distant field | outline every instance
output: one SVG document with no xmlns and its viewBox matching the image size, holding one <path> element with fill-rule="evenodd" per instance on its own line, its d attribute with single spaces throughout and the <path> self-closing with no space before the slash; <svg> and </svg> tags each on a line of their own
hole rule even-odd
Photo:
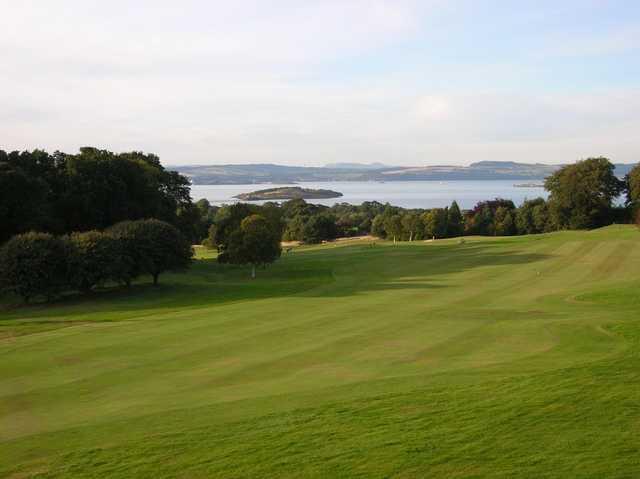
<svg viewBox="0 0 640 479">
<path fill-rule="evenodd" d="M 248 269 L 216 264 L 215 259 L 200 259 L 189 274 L 163 276 L 159 289 L 142 283 L 129 292 L 109 292 L 53 305 L 0 310 L 0 477 L 149 478 L 389 477 L 504 478 L 640 478 L 640 233 L 633 227 L 616 226 L 594 231 L 507 238 L 467 238 L 465 245 L 453 240 L 392 244 L 379 241 L 374 249 L 365 241 L 296 249 L 250 281 Z"/>
</svg>

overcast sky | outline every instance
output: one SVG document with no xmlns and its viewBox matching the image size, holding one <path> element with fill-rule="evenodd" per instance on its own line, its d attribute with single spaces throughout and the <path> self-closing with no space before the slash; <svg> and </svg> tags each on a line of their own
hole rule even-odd
<svg viewBox="0 0 640 479">
<path fill-rule="evenodd" d="M 604 155 L 619 163 L 640 161 L 640 1 L 557 0 L 553 1 L 405 1 L 341 0 L 111 1 L 0 0 L 0 149 L 58 149 L 72 153 L 85 144 L 116 151 L 139 150 L 157 153 L 165 164 L 274 163 L 296 165 L 320 165 L 333 162 L 381 162 L 400 165 L 465 164 L 486 159 L 552 163 L 569 162 L 588 156 Z"/>
</svg>

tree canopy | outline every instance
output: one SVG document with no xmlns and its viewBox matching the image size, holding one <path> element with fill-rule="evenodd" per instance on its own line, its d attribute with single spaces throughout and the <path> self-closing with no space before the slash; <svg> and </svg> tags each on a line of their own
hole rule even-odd
<svg viewBox="0 0 640 479">
<path fill-rule="evenodd" d="M 190 244 L 177 228 L 166 222 L 154 219 L 120 222 L 109 229 L 109 233 L 123 243 L 125 252 L 130 258 L 131 269 L 129 274 L 134 277 L 143 272 L 152 275 L 154 285 L 158 284 L 159 275 L 166 271 L 178 271 L 186 269 L 190 264 L 194 252 Z"/>
<path fill-rule="evenodd" d="M 223 254 L 221 259 L 225 262 L 236 264 L 252 264 L 252 277 L 255 277 L 256 266 L 265 265 L 273 262 L 280 257 L 281 253 L 280 236 L 279 232 L 272 227 L 263 215 L 253 214 L 244 218 L 241 222 L 239 227 L 231 233 L 228 241 L 228 245 Z"/>
<path fill-rule="evenodd" d="M 551 220 L 557 229 L 573 229 L 592 228 L 606 225 L 611 223 L 613 202 L 624 189 L 624 182 L 616 177 L 614 173 L 614 166 L 607 158 L 600 157 L 583 160 L 563 167 L 550 176 L 545 181 L 545 188 L 550 192 L 549 205 Z"/>
<path fill-rule="evenodd" d="M 189 180 L 178 173 L 165 170 L 157 156 L 140 152 L 117 153 L 90 147 L 82 147 L 77 155 L 58 152 L 51 154 L 41 150 L 17 152 L 7 152 L 0 150 L 0 222 L 3 226 L 0 236 L 0 243 L 18 233 L 34 230 L 59 234 L 106 228 L 120 221 L 148 218 L 157 218 L 185 229 L 187 234 L 201 218 L 193 214 L 188 221 L 185 213 L 192 209 Z"/>
</svg>

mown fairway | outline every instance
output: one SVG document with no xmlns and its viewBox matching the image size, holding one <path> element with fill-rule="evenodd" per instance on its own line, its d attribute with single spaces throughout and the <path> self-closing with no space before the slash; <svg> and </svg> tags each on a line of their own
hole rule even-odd
<svg viewBox="0 0 640 479">
<path fill-rule="evenodd" d="M 247 268 L 223 267 L 210 260 L 200 260 L 188 275 L 165 276 L 159 288 L 139 284 L 133 291 L 98 294 L 95 298 L 0 311 L 0 477 L 198 478 L 273 477 L 536 477 L 640 478 L 640 233 L 633 227 L 612 227 L 601 230 L 503 239 L 470 238 L 463 245 L 454 240 L 432 243 L 320 246 L 291 253 L 250 281 Z"/>
</svg>

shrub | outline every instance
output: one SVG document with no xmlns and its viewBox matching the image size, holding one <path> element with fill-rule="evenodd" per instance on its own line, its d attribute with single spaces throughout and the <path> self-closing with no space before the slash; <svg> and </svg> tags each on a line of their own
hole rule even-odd
<svg viewBox="0 0 640 479">
<path fill-rule="evenodd" d="M 15 236 L 6 243 L 0 250 L 0 276 L 4 288 L 20 296 L 27 302 L 34 297 L 43 296 L 49 299 L 58 294 L 68 286 L 69 272 L 68 266 L 71 247 L 68 240 L 45 233 L 31 232 Z"/>
</svg>

